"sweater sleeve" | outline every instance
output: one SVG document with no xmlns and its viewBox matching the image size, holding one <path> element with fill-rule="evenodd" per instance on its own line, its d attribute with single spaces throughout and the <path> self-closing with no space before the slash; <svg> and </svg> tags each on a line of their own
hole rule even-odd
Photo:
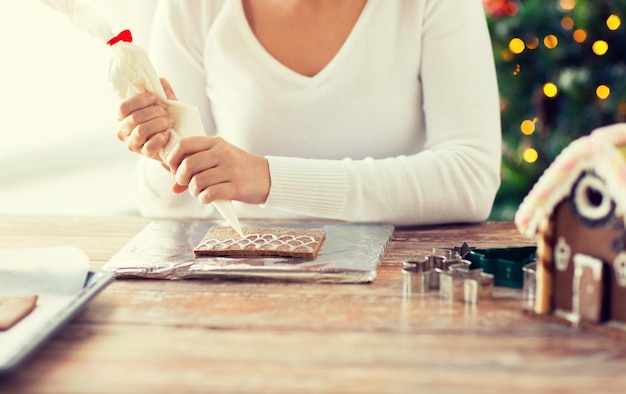
<svg viewBox="0 0 626 394">
<path fill-rule="evenodd" d="M 393 157 L 382 159 L 346 160 L 332 162 L 279 157 L 269 157 L 272 185 L 266 206 L 314 216 L 358 222 L 386 222 L 398 225 L 417 225 L 439 223 L 483 221 L 488 217 L 500 182 L 501 133 L 497 84 L 490 39 L 481 2 L 477 0 L 428 0 L 425 5 L 422 35 L 422 62 L 419 73 L 423 89 L 423 108 L 415 108 L 424 111 L 426 134 L 425 150 L 414 155 Z"/>
</svg>

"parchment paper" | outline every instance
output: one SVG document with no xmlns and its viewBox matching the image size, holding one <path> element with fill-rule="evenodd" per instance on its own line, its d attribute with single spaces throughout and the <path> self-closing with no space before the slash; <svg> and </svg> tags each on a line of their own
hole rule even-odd
<svg viewBox="0 0 626 394">
<path fill-rule="evenodd" d="M 259 279 L 293 281 L 306 281 L 336 283 L 366 283 L 374 280 L 380 260 L 394 229 L 392 225 L 295 223 L 254 223 L 255 226 L 325 229 L 326 237 L 316 258 L 312 260 L 285 258 L 228 258 L 194 257 L 193 250 L 208 229 L 217 223 L 208 221 L 170 221 L 164 220 L 151 222 L 143 229 L 103 267 L 103 271 L 113 271 L 117 277 L 160 279 L 218 278 L 237 279 Z"/>
</svg>

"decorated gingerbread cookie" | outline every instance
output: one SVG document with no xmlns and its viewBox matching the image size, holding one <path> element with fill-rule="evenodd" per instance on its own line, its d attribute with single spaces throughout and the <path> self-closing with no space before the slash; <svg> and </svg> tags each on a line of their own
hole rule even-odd
<svg viewBox="0 0 626 394">
<path fill-rule="evenodd" d="M 316 256 L 325 238 L 324 230 L 283 228 L 275 227 L 243 227 L 244 238 L 239 235 L 231 227 L 215 226 L 210 228 L 206 234 L 194 250 L 195 256 L 215 256 L 228 257 L 261 256 L 295 257 L 312 259 Z"/>
</svg>

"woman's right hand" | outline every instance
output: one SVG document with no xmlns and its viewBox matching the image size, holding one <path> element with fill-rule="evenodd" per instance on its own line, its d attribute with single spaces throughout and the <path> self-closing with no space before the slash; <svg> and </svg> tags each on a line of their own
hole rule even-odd
<svg viewBox="0 0 626 394">
<path fill-rule="evenodd" d="M 118 105 L 118 118 L 117 135 L 118 139 L 124 142 L 129 150 L 163 162 L 158 152 L 166 145 L 169 139 L 169 129 L 173 127 L 174 122 L 167 110 L 153 93 L 144 92 L 125 99 Z M 175 99 L 173 92 L 166 80 L 161 80 L 168 98 Z"/>
</svg>

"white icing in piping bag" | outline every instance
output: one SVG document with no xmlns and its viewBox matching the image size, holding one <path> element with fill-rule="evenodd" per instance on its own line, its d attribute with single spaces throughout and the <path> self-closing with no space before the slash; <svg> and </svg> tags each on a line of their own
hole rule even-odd
<svg viewBox="0 0 626 394">
<path fill-rule="evenodd" d="M 159 153 L 161 158 L 165 158 L 176 142 L 185 137 L 206 135 L 197 107 L 175 100 L 171 100 L 167 98 L 157 73 L 145 50 L 132 42 L 132 37 L 130 32 L 126 30 L 114 37 L 109 23 L 92 8 L 85 4 L 74 0 L 39 0 L 38 2 L 54 9 L 66 15 L 77 27 L 109 45 L 111 49 L 111 57 L 109 63 L 109 79 L 116 94 L 122 99 L 145 91 L 152 92 L 158 97 L 158 101 L 167 108 L 175 123 L 174 128 L 170 129 L 170 137 L 168 142 Z M 227 200 L 218 200 L 213 203 L 215 207 L 229 224 L 240 236 L 244 237 L 239 221 L 231 201 Z"/>
</svg>

